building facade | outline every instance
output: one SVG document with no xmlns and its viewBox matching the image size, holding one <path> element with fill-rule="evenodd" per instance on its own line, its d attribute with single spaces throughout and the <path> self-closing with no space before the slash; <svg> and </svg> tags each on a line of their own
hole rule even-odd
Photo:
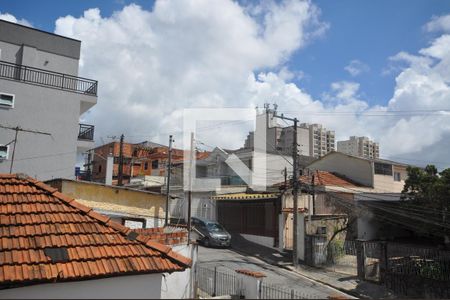
<svg viewBox="0 0 450 300">
<path fill-rule="evenodd" d="M 314 124 L 302 123 L 297 128 L 298 154 L 307 157 L 311 157 L 318 158 L 323 156 L 330 152 L 335 151 L 335 132 L 327 129 L 320 124 Z M 266 151 L 269 153 L 282 153 L 286 155 L 292 155 L 293 135 L 294 130 L 293 126 L 283 127 L 278 124 L 275 117 L 276 111 L 267 107 L 266 107 L 264 112 L 257 116 L 257 123 L 259 119 L 266 118 L 266 124 L 265 135 L 260 133 L 256 132 L 256 138 L 266 138 Z M 244 144 L 244 149 L 254 149 L 255 132 L 250 132 Z"/>
<path fill-rule="evenodd" d="M 97 81 L 78 77 L 81 41 L 72 39 L 1 20 L 0 21 L 0 173 L 25 173 L 40 180 L 55 178 L 74 178 L 77 153 L 81 153 L 93 147 L 94 125 L 79 124 L 79 117 L 97 103 Z"/>
<path fill-rule="evenodd" d="M 123 142 L 123 163 L 122 167 L 123 173 L 123 184 L 128 184 L 132 182 L 132 179 L 137 177 L 142 178 L 146 176 L 150 176 L 152 181 L 160 182 L 167 174 L 167 169 L 169 153 L 169 147 L 151 142 L 144 142 L 135 144 Z M 86 180 L 90 180 L 105 183 L 107 175 L 107 162 L 108 156 L 113 156 L 112 184 L 117 185 L 119 170 L 120 142 L 112 142 L 90 150 L 86 158 L 86 167 L 88 174 Z M 172 165 L 181 164 L 183 160 L 184 150 L 172 148 Z M 208 156 L 209 152 L 197 152 L 197 159 L 202 159 Z"/>
<path fill-rule="evenodd" d="M 362 137 L 351 136 L 349 139 L 350 140 L 340 141 L 337 142 L 337 151 L 351 155 L 365 158 L 374 159 L 379 159 L 379 144 L 375 142 L 364 136 Z"/>
<path fill-rule="evenodd" d="M 335 151 L 335 132 L 327 129 L 320 124 L 315 124 L 301 123 L 297 129 L 297 137 L 299 153 L 301 155 L 317 158 L 321 157 L 332 151 Z M 293 135 L 294 127 L 289 127 L 283 128 L 280 138 L 280 144 L 281 148 L 284 153 L 292 153 Z"/>
</svg>

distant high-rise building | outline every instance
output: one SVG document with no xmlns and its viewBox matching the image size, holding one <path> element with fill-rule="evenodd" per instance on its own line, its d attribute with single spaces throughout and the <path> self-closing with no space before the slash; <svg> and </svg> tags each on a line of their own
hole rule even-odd
<svg viewBox="0 0 450 300">
<path fill-rule="evenodd" d="M 301 123 L 297 129 L 297 138 L 299 154 L 305 156 L 313 157 L 317 158 L 323 156 L 328 153 L 335 150 L 335 132 L 325 128 L 320 124 L 313 124 Z M 281 153 L 288 155 L 292 155 L 293 135 L 293 126 L 285 127 L 281 127 L 276 121 L 274 117 L 275 110 L 266 107 L 264 112 L 256 117 L 261 118 L 267 115 L 266 135 L 266 151 Z M 250 132 L 244 144 L 244 148 L 254 148 L 254 138 L 262 137 L 260 133 Z"/>
<path fill-rule="evenodd" d="M 335 132 L 325 128 L 320 124 L 315 124 L 301 123 L 297 129 L 297 137 L 299 154 L 316 158 L 321 157 L 330 152 L 335 150 Z M 283 152 L 288 153 L 292 153 L 293 135 L 293 126 L 289 127 L 283 128 L 280 139 Z"/>
<path fill-rule="evenodd" d="M 337 151 L 340 152 L 360 157 L 374 159 L 379 159 L 379 144 L 371 140 L 367 137 L 363 136 L 361 137 L 351 136 L 349 140 L 341 141 L 337 141 Z"/>
</svg>

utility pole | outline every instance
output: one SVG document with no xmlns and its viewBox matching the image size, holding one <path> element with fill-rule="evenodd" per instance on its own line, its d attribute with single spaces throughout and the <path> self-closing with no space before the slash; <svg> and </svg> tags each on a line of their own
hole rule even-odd
<svg viewBox="0 0 450 300">
<path fill-rule="evenodd" d="M 190 155 L 189 166 L 189 173 L 188 194 L 188 227 L 187 225 L 188 233 L 188 245 L 190 244 L 191 230 L 191 212 L 192 192 L 193 168 L 195 167 L 193 163 L 195 156 L 194 135 L 193 131 L 192 133 L 191 131 Z"/>
<path fill-rule="evenodd" d="M 315 171 L 313 171 L 312 179 L 311 183 L 312 187 L 312 204 L 313 210 L 313 214 L 314 216 L 316 211 L 315 204 Z"/>
<path fill-rule="evenodd" d="M 169 137 L 168 161 L 167 168 L 166 192 L 166 202 L 165 221 L 165 226 L 168 226 L 169 222 L 168 218 L 169 214 L 169 208 L 170 188 L 171 170 L 172 164 L 171 166 L 172 146 L 173 139 L 171 134 Z"/>
<path fill-rule="evenodd" d="M 92 163 L 92 150 L 90 150 L 88 151 L 87 164 L 87 180 L 89 181 L 93 180 L 91 178 L 92 171 L 91 167 Z"/>
<path fill-rule="evenodd" d="M 8 173 L 12 174 L 13 166 L 14 162 L 15 152 L 17 141 L 17 140 L 19 129 L 18 125 L 15 129 L 15 135 L 13 149 L 11 162 L 10 167 L 10 172 Z"/>
<path fill-rule="evenodd" d="M 8 145 L 12 143 L 14 143 L 11 161 L 10 168 L 10 172 L 9 172 L 11 175 L 13 168 L 15 155 L 15 151 L 18 140 L 18 132 L 25 132 L 37 134 L 46 135 L 51 136 L 51 134 L 46 132 L 39 131 L 26 129 L 20 128 L 19 126 L 13 127 L 8 126 L 0 125 L 0 128 L 11 130 L 14 130 L 15 132 L 15 136 L 14 140 L 7 144 Z"/>
<path fill-rule="evenodd" d="M 124 135 L 122 134 L 120 138 L 120 142 L 119 157 L 118 175 L 118 186 L 122 186 L 123 184 L 123 147 Z"/>
<path fill-rule="evenodd" d="M 287 167 L 285 167 L 284 170 L 284 188 L 287 189 Z"/>
<path fill-rule="evenodd" d="M 298 147 L 297 136 L 298 118 L 290 118 L 286 117 L 282 114 L 278 117 L 275 112 L 274 117 L 282 119 L 292 121 L 294 122 L 293 129 L 293 147 L 292 151 L 293 165 L 293 176 L 292 180 L 293 196 L 293 253 L 293 264 L 295 268 L 298 266 L 298 201 L 299 193 L 302 193 L 299 189 L 298 166 Z"/>
</svg>

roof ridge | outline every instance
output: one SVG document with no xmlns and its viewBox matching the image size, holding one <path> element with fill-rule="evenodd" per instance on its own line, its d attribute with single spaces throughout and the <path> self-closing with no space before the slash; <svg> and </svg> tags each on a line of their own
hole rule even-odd
<svg viewBox="0 0 450 300">
<path fill-rule="evenodd" d="M 104 225 L 105 225 L 117 231 L 125 236 L 132 230 L 116 222 L 111 220 L 111 218 L 93 211 L 93 209 L 78 202 L 74 199 L 58 191 L 58 189 L 52 187 L 31 177 L 27 176 L 25 179 L 41 189 L 46 191 L 56 198 L 68 205 L 80 211 Z M 169 258 L 187 267 L 191 267 L 192 260 L 177 253 L 170 247 L 153 241 L 147 241 L 147 237 L 142 234 L 137 234 L 136 240 L 141 244 L 147 247 L 160 252 Z"/>
</svg>

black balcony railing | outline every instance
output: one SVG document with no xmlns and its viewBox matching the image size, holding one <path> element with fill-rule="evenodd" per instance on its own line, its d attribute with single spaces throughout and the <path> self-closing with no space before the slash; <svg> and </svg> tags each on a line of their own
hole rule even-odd
<svg viewBox="0 0 450 300">
<path fill-rule="evenodd" d="M 94 137 L 94 126 L 92 125 L 83 124 L 79 124 L 79 130 L 78 139 L 81 140 L 93 141 Z"/>
<path fill-rule="evenodd" d="M 94 80 L 84 78 L 56 72 L 49 71 L 32 67 L 10 63 L 4 61 L 0 61 L 0 77 L 3 78 L 20 81 L 31 84 L 39 85 L 73 92 L 95 96 L 97 95 L 97 88 L 98 82 Z"/>
</svg>

